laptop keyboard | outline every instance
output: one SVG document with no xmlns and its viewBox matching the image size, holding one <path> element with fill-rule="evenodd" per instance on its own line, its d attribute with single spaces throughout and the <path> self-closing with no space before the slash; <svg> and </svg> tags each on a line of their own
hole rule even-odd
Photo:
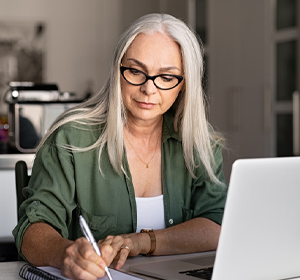
<svg viewBox="0 0 300 280">
<path fill-rule="evenodd" d="M 212 277 L 213 267 L 209 267 L 209 268 L 200 269 L 185 271 L 178 272 L 181 274 L 184 274 L 188 276 L 190 276 L 207 280 L 210 280 Z"/>
</svg>

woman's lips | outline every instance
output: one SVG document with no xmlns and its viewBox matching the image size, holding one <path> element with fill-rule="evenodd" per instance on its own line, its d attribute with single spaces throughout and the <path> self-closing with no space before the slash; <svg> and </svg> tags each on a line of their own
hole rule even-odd
<svg viewBox="0 0 300 280">
<path fill-rule="evenodd" d="M 150 109 L 154 107 L 156 105 L 153 103 L 142 102 L 136 101 L 139 107 L 146 109 Z"/>
</svg>

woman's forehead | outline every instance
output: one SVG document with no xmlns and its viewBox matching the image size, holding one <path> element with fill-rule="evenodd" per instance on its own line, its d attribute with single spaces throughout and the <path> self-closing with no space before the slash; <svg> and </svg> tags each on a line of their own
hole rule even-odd
<svg viewBox="0 0 300 280">
<path fill-rule="evenodd" d="M 158 67 L 168 67 L 172 66 L 176 67 L 180 69 L 182 68 L 180 47 L 170 36 L 165 33 L 158 32 L 154 32 L 150 34 L 138 34 L 129 47 L 124 57 L 125 61 L 128 60 L 136 60 L 146 65 L 152 66 L 156 65 Z"/>
</svg>

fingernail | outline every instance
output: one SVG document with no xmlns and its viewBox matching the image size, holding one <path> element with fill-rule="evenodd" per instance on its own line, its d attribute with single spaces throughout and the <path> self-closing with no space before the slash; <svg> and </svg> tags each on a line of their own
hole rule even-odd
<svg viewBox="0 0 300 280">
<path fill-rule="evenodd" d="M 116 270 L 119 270 L 121 267 L 118 263 L 115 267 Z"/>
<path fill-rule="evenodd" d="M 102 262 L 98 265 L 104 270 L 106 268 L 106 264 L 103 262 Z"/>
</svg>

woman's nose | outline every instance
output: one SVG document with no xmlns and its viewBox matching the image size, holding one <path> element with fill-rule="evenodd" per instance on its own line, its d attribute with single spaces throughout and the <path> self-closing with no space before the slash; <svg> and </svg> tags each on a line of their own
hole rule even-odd
<svg viewBox="0 0 300 280">
<path fill-rule="evenodd" d="M 140 91 L 141 89 L 141 92 L 147 95 L 151 95 L 157 93 L 157 89 L 158 90 L 154 83 L 154 81 L 149 79 L 147 82 L 142 85 L 141 86 Z"/>
</svg>

